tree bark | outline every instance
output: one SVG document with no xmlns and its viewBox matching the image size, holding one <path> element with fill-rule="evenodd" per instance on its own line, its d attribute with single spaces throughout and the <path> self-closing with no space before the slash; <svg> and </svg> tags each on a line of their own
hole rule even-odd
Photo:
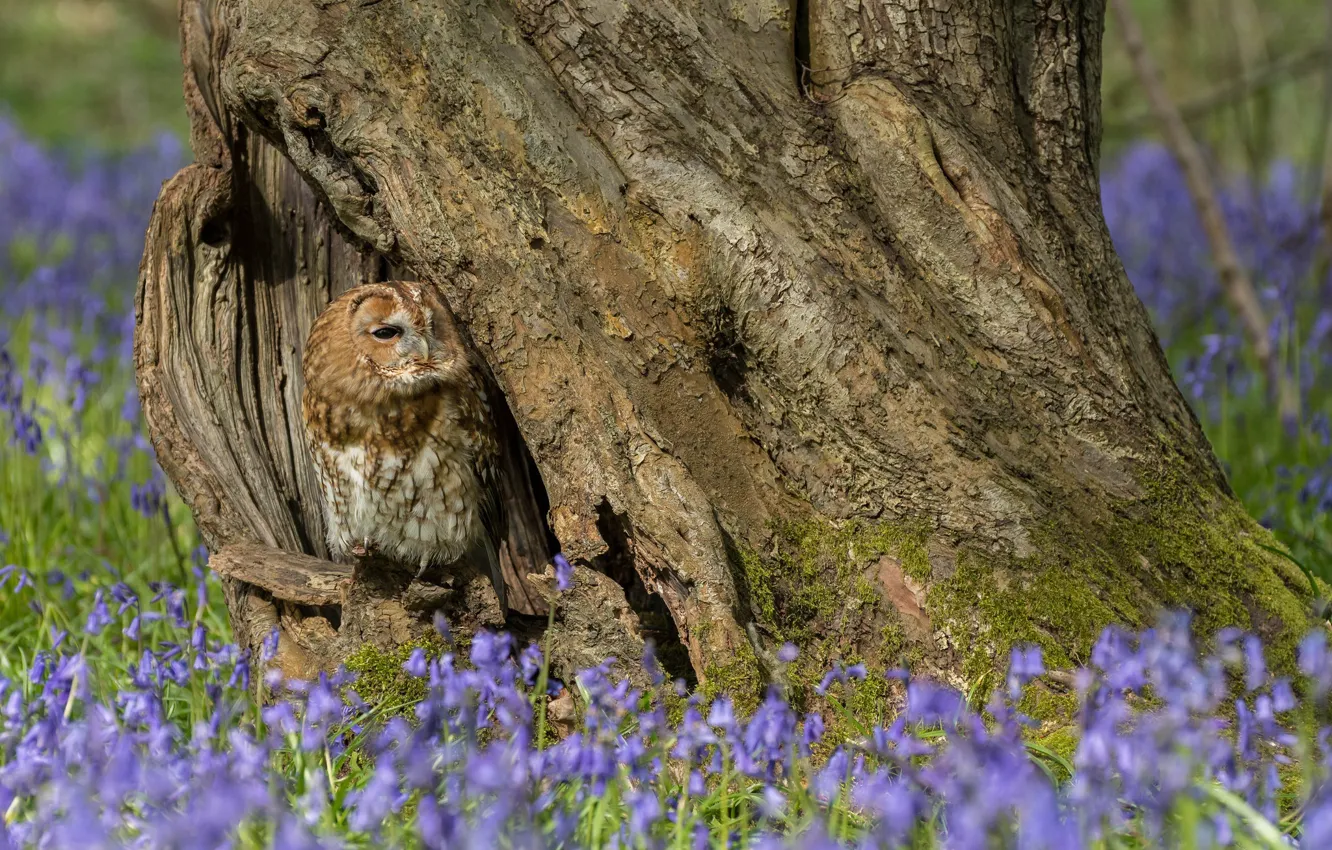
<svg viewBox="0 0 1332 850">
<path fill-rule="evenodd" d="M 299 350 L 313 315 L 342 287 L 398 273 L 441 284 L 501 384 L 545 485 L 552 529 L 569 558 L 617 580 L 642 616 L 664 607 L 692 667 L 707 688 L 749 691 L 774 674 L 774 648 L 789 638 L 806 650 L 790 675 L 808 681 L 832 657 L 914 666 L 959 683 L 989 669 L 1015 641 L 1040 641 L 1054 665 L 1079 662 L 1107 621 L 1144 622 L 1159 605 L 1193 605 L 1203 624 L 1254 627 L 1275 643 L 1279 664 L 1305 626 L 1303 577 L 1256 546 L 1264 534 L 1237 506 L 1203 434 L 1172 380 L 1157 340 L 1112 248 L 1100 211 L 1097 175 L 1102 4 L 1096 0 L 917 2 L 623 2 L 619 0 L 450 0 L 425 6 L 394 0 L 185 0 L 182 17 L 196 164 L 166 185 L 152 221 L 141 286 L 138 363 L 146 414 L 162 462 L 213 543 L 253 540 L 289 552 L 321 553 L 312 472 L 298 449 Z M 210 421 L 180 421 L 183 409 L 214 410 Z M 220 309 L 244 297 L 246 325 Z M 168 380 L 183 369 L 201 383 Z"/>
</svg>

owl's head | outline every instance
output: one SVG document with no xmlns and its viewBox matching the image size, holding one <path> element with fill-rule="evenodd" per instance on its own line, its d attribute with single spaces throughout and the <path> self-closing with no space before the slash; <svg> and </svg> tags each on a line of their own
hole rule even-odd
<svg viewBox="0 0 1332 850">
<path fill-rule="evenodd" d="M 352 289 L 331 303 L 316 321 L 307 344 L 305 369 L 307 384 L 314 380 L 341 384 L 344 391 L 358 390 L 354 395 L 413 397 L 462 376 L 469 368 L 468 354 L 451 311 L 431 285 L 412 282 L 392 282 L 363 285 Z"/>
</svg>

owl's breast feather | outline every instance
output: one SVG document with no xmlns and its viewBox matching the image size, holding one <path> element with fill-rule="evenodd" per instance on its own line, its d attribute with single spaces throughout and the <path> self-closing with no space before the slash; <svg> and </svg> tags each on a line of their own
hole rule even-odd
<svg viewBox="0 0 1332 850">
<path fill-rule="evenodd" d="M 331 480 L 326 483 L 326 497 L 329 504 L 330 543 L 335 535 L 348 541 L 347 547 L 367 538 L 387 553 L 410 564 L 425 561 L 445 562 L 457 559 L 480 530 L 477 508 L 482 490 L 467 447 L 449 440 L 426 439 L 415 451 L 401 452 L 390 446 L 377 446 L 370 450 L 363 446 L 323 447 Z"/>
</svg>

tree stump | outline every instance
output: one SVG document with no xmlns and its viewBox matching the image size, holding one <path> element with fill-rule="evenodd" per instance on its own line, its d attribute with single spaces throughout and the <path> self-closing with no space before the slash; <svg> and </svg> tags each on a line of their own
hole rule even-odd
<svg viewBox="0 0 1332 850">
<path fill-rule="evenodd" d="M 299 354 L 313 316 L 341 290 L 399 275 L 439 284 L 496 377 L 543 480 L 552 531 L 573 562 L 611 577 L 641 621 L 661 619 L 703 684 L 751 691 L 771 673 L 763 662 L 787 639 L 803 647 L 794 677 L 815 680 L 832 658 L 913 667 L 964 684 L 1004 660 L 1013 643 L 1040 642 L 1054 667 L 1084 661 L 1100 628 L 1112 620 L 1141 626 L 1162 606 L 1192 606 L 1203 628 L 1232 624 L 1255 629 L 1287 660 L 1308 622 L 1303 575 L 1258 545 L 1269 539 L 1236 502 L 1108 239 L 1097 195 L 1102 0 L 810 3 L 491 0 L 353 3 L 324 0 L 184 0 L 180 19 L 195 163 L 163 187 L 150 227 L 140 282 L 136 361 L 145 414 L 162 466 L 189 503 L 214 552 L 242 542 L 321 557 L 317 496 L 299 425 Z M 309 646 L 337 644 L 325 606 L 287 600 L 311 611 L 286 616 Z M 267 595 L 305 593 L 323 577 L 260 593 L 229 592 L 239 632 Z M 590 636 L 620 618 L 606 611 L 565 631 Z M 358 634 L 396 641 L 398 626 L 366 624 Z"/>
</svg>

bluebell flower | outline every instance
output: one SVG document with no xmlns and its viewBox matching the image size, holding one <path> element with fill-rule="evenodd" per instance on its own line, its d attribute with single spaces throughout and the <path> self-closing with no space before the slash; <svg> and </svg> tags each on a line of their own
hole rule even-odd
<svg viewBox="0 0 1332 850">
<path fill-rule="evenodd" d="M 432 616 L 432 625 L 445 643 L 451 642 L 451 638 L 448 620 L 442 612 L 436 611 Z"/>
<path fill-rule="evenodd" d="M 352 810 L 349 824 L 354 831 L 376 834 L 391 813 L 398 812 L 407 797 L 400 791 L 398 777 L 391 757 L 386 755 L 380 757 L 369 780 L 363 788 L 352 791 L 348 796 L 348 803 Z"/>
<path fill-rule="evenodd" d="M 1261 642 L 1256 636 L 1251 635 L 1245 638 L 1243 646 L 1245 662 L 1245 690 L 1251 692 L 1266 684 L 1267 670 Z"/>
<path fill-rule="evenodd" d="M 732 702 L 728 697 L 722 696 L 714 700 L 710 708 L 708 718 L 708 724 L 725 732 L 732 730 L 736 727 L 736 719 Z"/>
<path fill-rule="evenodd" d="M 1041 648 L 1037 645 L 1025 648 L 1014 647 L 1011 651 L 1007 680 L 1007 688 L 1010 699 L 1016 700 L 1021 696 L 1022 688 L 1031 680 L 1045 673 Z"/>
<path fill-rule="evenodd" d="M 657 658 L 656 645 L 653 640 L 649 639 L 644 642 L 644 653 L 642 661 L 642 667 L 648 675 L 649 680 L 654 687 L 660 686 L 665 680 L 665 674 Z"/>
<path fill-rule="evenodd" d="M 631 791 L 626 800 L 629 808 L 629 830 L 631 836 L 641 839 L 647 837 L 654 826 L 661 817 L 663 812 L 660 801 L 655 792 L 648 790 Z"/>
<path fill-rule="evenodd" d="M 84 632 L 94 636 L 100 634 L 103 629 L 112 623 L 113 619 L 106 604 L 103 590 L 99 588 L 94 592 L 94 603 L 85 622 Z"/>
<path fill-rule="evenodd" d="M 478 668 L 484 670 L 493 670 L 502 666 L 510 655 L 511 637 L 506 633 L 495 633 L 485 630 L 481 630 L 474 636 L 470 652 L 470 660 Z"/>
<path fill-rule="evenodd" d="M 1332 658 L 1329 654 L 1326 635 L 1321 631 L 1314 631 L 1307 635 L 1298 646 L 1297 656 L 1299 668 L 1311 681 L 1314 687 L 1314 696 L 1320 700 L 1324 699 L 1332 689 Z"/>
<path fill-rule="evenodd" d="M 260 644 L 260 651 L 259 656 L 262 664 L 267 664 L 275 658 L 280 647 L 281 631 L 278 626 L 273 626 Z M 197 652 L 202 650 L 203 644 L 206 638 L 206 629 L 199 625 L 191 639 L 191 645 Z"/>
<path fill-rule="evenodd" d="M 839 682 L 846 684 L 854 680 L 863 680 L 869 674 L 866 667 L 862 662 L 848 667 L 843 667 L 840 662 L 834 662 L 831 669 L 827 672 L 815 690 L 821 696 L 825 695 L 834 682 Z"/>
<path fill-rule="evenodd" d="M 563 592 L 567 591 L 572 587 L 573 577 L 573 570 L 571 565 L 562 553 L 557 553 L 554 558 L 556 585 L 558 591 Z"/>
<path fill-rule="evenodd" d="M 427 657 L 424 649 L 420 647 L 413 649 L 407 661 L 403 662 L 402 668 L 410 675 L 417 678 L 425 678 L 428 673 Z"/>
<path fill-rule="evenodd" d="M 689 775 L 687 785 L 688 793 L 693 796 L 698 797 L 703 797 L 706 793 L 706 785 L 702 774 L 697 770 L 692 770 Z"/>
<path fill-rule="evenodd" d="M 530 687 L 535 685 L 539 676 L 543 661 L 540 648 L 534 643 L 529 645 L 520 653 L 519 663 L 524 683 Z"/>
<path fill-rule="evenodd" d="M 811 747 L 822 739 L 825 727 L 822 716 L 815 711 L 806 716 L 803 724 L 802 741 L 806 754 Z"/>
</svg>

